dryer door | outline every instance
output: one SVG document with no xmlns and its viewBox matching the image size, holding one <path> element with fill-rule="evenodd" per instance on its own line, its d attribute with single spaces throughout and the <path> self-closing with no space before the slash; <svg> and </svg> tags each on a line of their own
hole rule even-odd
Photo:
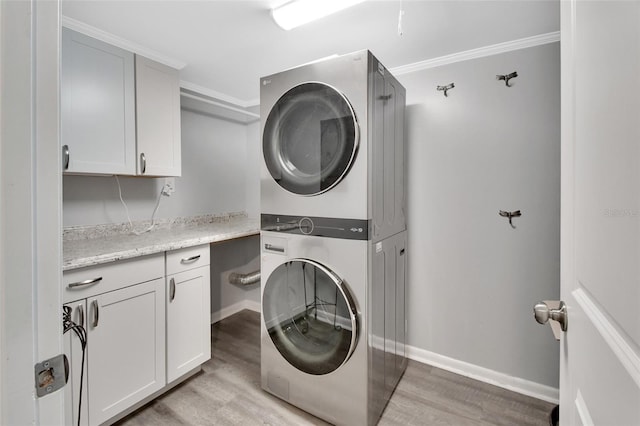
<svg viewBox="0 0 640 426">
<path fill-rule="evenodd" d="M 323 83 L 312 82 L 299 85 L 285 93 L 275 104 L 265 122 L 263 138 L 263 153 L 266 165 L 273 179 L 283 188 L 292 193 L 302 195 L 315 195 L 325 192 L 339 183 L 347 173 L 355 158 L 359 141 L 359 129 L 353 109 L 345 96 L 332 87 Z"/>
<path fill-rule="evenodd" d="M 272 341 L 279 352 L 291 365 L 308 374 L 319 375 L 331 373 L 347 361 L 355 349 L 358 338 L 358 328 L 357 313 L 353 299 L 344 282 L 332 271 L 319 263 L 306 259 L 295 259 L 279 265 L 268 278 L 263 290 L 263 312 L 265 325 Z"/>
</svg>

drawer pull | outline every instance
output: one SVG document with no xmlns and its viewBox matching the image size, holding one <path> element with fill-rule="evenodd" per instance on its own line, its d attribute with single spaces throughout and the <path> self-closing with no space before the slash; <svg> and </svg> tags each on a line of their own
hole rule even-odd
<svg viewBox="0 0 640 426">
<path fill-rule="evenodd" d="M 192 263 L 200 259 L 201 255 L 196 255 L 188 258 L 183 258 L 181 259 L 181 263 L 185 264 L 188 263 Z"/>
<path fill-rule="evenodd" d="M 172 278 L 170 280 L 170 302 L 172 302 L 175 298 L 176 289 L 175 280 L 176 279 Z"/>
<path fill-rule="evenodd" d="M 99 322 L 99 308 L 98 301 L 93 299 L 92 304 L 94 317 L 93 318 L 92 326 L 95 328 L 98 326 Z"/>
<path fill-rule="evenodd" d="M 99 282 L 104 278 L 100 277 L 97 277 L 99 278 L 90 279 L 83 281 L 68 284 L 68 286 L 67 287 L 71 289 L 83 286 L 86 286 L 98 283 Z"/>
</svg>

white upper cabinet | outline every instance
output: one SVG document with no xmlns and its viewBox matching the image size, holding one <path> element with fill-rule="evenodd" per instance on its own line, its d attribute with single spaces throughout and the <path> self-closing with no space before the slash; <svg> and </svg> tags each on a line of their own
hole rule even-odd
<svg viewBox="0 0 640 426">
<path fill-rule="evenodd" d="M 61 87 L 61 137 L 63 148 L 64 172 L 72 174 L 103 174 L 165 176 L 181 176 L 181 153 L 179 71 L 63 27 Z"/>
<path fill-rule="evenodd" d="M 61 109 L 61 138 L 63 146 L 63 166 L 66 172 L 73 173 L 118 174 L 131 175 L 135 174 L 135 104 L 134 57 L 132 53 L 97 40 L 82 34 L 63 28 L 62 34 Z"/>
<path fill-rule="evenodd" d="M 136 55 L 135 61 L 136 69 L 136 102 L 137 124 L 137 151 L 138 155 L 137 170 L 137 175 L 166 176 L 181 176 L 181 141 L 179 75 L 177 70 L 164 65 Z"/>
</svg>

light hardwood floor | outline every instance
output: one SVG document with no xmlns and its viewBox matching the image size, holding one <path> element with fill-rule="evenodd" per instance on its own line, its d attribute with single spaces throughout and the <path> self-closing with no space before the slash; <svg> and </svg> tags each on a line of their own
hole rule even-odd
<svg viewBox="0 0 640 426">
<path fill-rule="evenodd" d="M 203 371 L 125 418 L 117 424 L 121 426 L 150 425 L 324 425 L 328 424 L 260 390 L 260 315 L 251 311 L 243 311 L 212 325 L 212 359 L 203 365 Z M 549 425 L 548 416 L 553 404 L 512 392 L 417 362 L 410 362 L 378 425 L 452 425 L 456 426 L 475 425 Z"/>
</svg>

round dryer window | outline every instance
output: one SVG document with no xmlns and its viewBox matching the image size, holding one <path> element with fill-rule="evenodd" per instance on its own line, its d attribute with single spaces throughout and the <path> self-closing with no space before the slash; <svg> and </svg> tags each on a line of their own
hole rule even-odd
<svg viewBox="0 0 640 426">
<path fill-rule="evenodd" d="M 354 111 L 345 96 L 332 87 L 325 84 L 312 82 L 299 85 L 285 93 L 276 103 L 266 119 L 263 137 L 263 152 L 266 165 L 273 179 L 283 188 L 293 193 L 301 195 L 317 195 L 330 189 L 340 182 L 347 173 L 355 157 L 359 141 L 359 130 Z"/>
<path fill-rule="evenodd" d="M 263 313 L 266 328 L 273 343 L 282 356 L 293 366 L 306 373 L 316 375 L 328 374 L 338 368 L 347 361 L 353 352 L 357 343 L 358 332 L 357 315 L 353 300 L 343 281 L 330 270 L 317 262 L 305 259 L 295 259 L 278 266 L 268 278 L 263 291 Z"/>
</svg>

